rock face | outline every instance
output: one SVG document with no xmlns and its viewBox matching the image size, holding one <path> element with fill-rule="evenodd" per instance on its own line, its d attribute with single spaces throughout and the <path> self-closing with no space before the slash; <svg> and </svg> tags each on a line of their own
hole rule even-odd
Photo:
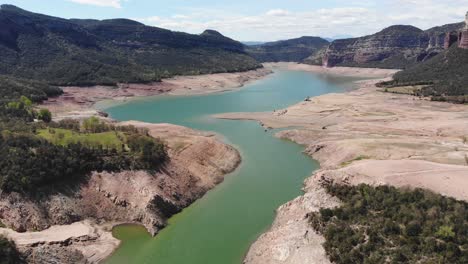
<svg viewBox="0 0 468 264">
<path fill-rule="evenodd" d="M 447 40 L 446 32 L 459 30 L 463 27 L 463 23 L 456 23 L 433 28 L 425 31 L 412 26 L 406 26 L 402 25 L 392 26 L 372 35 L 358 38 L 337 40 L 333 41 L 328 48 L 323 58 L 323 65 L 327 67 L 342 66 L 377 67 L 382 68 L 405 68 L 419 62 L 427 60 L 441 52 L 444 48 L 445 44 L 449 43 L 452 37 Z"/>
<path fill-rule="evenodd" d="M 301 62 L 312 54 L 316 54 L 320 50 L 326 47 L 330 43 L 326 40 L 318 37 L 301 37 L 301 38 L 272 42 L 246 47 L 247 53 L 256 59 L 261 62 Z"/>
<path fill-rule="evenodd" d="M 444 49 L 449 49 L 452 45 L 458 41 L 459 35 L 458 37 L 458 32 L 447 32 L 444 41 Z"/>
<path fill-rule="evenodd" d="M 465 18 L 465 26 L 463 30 L 459 33 L 458 41 L 459 45 L 459 48 L 468 49 L 468 11 Z"/>
</svg>

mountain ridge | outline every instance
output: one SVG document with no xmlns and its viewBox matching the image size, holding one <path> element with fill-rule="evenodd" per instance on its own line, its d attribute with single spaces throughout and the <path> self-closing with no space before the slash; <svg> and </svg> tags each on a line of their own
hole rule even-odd
<svg viewBox="0 0 468 264">
<path fill-rule="evenodd" d="M 57 85 L 93 85 L 100 84 L 111 85 L 121 82 L 132 82 L 141 83 L 158 81 L 162 78 L 177 75 L 192 75 L 225 72 L 248 71 L 262 66 L 244 52 L 244 45 L 218 33 L 196 35 L 148 26 L 132 20 L 120 19 L 97 20 L 91 19 L 66 19 L 29 12 L 12 5 L 2 5 L 0 11 L 0 55 L 3 59 L 0 63 L 0 74 L 42 81 Z"/>
</svg>

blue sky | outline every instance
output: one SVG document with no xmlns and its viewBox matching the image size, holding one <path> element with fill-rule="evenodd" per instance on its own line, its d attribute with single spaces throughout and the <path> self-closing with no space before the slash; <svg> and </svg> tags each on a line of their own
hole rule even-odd
<svg viewBox="0 0 468 264">
<path fill-rule="evenodd" d="M 228 1 L 216 0 L 193 0 L 187 1 L 175 0 L 19 0 L 0 1 L 3 4 L 13 4 L 30 11 L 68 18 L 94 18 L 98 19 L 113 18 L 128 18 L 138 20 L 146 24 L 191 33 L 199 33 L 208 28 L 215 29 L 228 36 L 243 41 L 267 41 L 299 37 L 304 35 L 328 37 L 343 36 L 359 36 L 373 33 L 393 24 L 410 24 L 426 29 L 434 26 L 462 21 L 468 9 L 468 0 L 325 0 L 234 0 Z"/>
</svg>

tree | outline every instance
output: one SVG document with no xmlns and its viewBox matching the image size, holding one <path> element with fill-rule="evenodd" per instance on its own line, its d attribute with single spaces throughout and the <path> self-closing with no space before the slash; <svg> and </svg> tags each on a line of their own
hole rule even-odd
<svg viewBox="0 0 468 264">
<path fill-rule="evenodd" d="M 51 112 L 47 109 L 40 109 L 38 115 L 38 119 L 43 121 L 47 123 L 51 122 L 52 120 L 52 116 Z"/>
</svg>

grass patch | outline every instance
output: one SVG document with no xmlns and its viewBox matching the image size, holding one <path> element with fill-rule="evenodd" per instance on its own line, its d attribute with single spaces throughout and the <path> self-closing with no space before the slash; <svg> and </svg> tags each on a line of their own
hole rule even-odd
<svg viewBox="0 0 468 264">
<path fill-rule="evenodd" d="M 370 159 L 370 157 L 369 156 L 361 155 L 351 160 L 341 163 L 341 167 L 343 167 L 347 166 L 356 161 L 364 160 L 366 159 Z"/>
<path fill-rule="evenodd" d="M 121 151 L 123 147 L 126 148 L 125 141 L 126 137 L 123 132 L 112 131 L 99 133 L 82 133 L 71 130 L 58 128 L 50 128 L 38 130 L 38 135 L 43 138 L 55 145 L 66 146 L 73 144 L 80 143 L 86 146 L 91 147 L 97 147 L 102 146 L 103 148 L 114 149 Z"/>
<path fill-rule="evenodd" d="M 386 92 L 399 94 L 418 95 L 421 90 L 426 87 L 428 86 L 426 85 L 412 85 L 410 86 L 401 86 L 386 88 L 382 91 Z"/>
</svg>

